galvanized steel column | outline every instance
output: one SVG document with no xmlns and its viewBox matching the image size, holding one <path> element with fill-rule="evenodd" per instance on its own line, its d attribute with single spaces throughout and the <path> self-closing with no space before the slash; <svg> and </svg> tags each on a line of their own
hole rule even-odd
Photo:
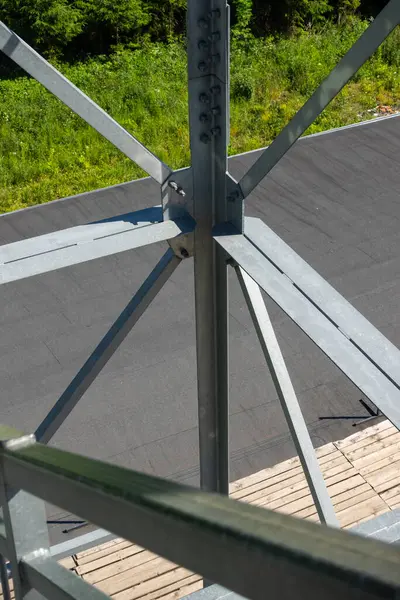
<svg viewBox="0 0 400 600">
<path fill-rule="evenodd" d="M 194 239 L 195 302 L 196 312 L 197 357 L 201 488 L 205 490 L 228 494 L 229 471 L 228 432 L 228 346 L 227 269 L 224 252 L 214 243 L 212 236 L 212 227 L 227 220 L 226 201 L 227 139 L 228 106 L 229 10 L 225 0 L 188 0 L 188 48 L 189 108 L 194 205 L 193 213 L 197 223 Z"/>
</svg>

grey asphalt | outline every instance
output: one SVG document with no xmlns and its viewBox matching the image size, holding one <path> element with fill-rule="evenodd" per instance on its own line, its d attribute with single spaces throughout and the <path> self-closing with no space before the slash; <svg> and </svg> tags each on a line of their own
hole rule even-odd
<svg viewBox="0 0 400 600">
<path fill-rule="evenodd" d="M 400 117 L 395 117 L 300 140 L 247 200 L 246 214 L 260 217 L 349 300 L 396 345 L 400 346 Z M 189 484 L 198 485 L 198 450 L 192 260 L 186 260 L 182 264 L 53 439 L 55 446 L 149 473 L 171 478 Z M 154 245 L 0 287 L 0 405 L 1 421 L 27 431 L 35 429 L 160 257 L 166 246 Z M 231 272 L 230 331 L 231 404 L 230 409 L 231 477 L 232 481 L 296 454 L 238 285 Z M 353 433 L 352 420 L 320 420 L 320 416 L 362 416 L 365 412 L 358 402 L 362 395 L 276 306 L 267 303 L 315 446 Z M 113 216 L 159 203 L 159 186 L 146 179 L 0 216 L 0 244 L 6 243 Z M 257 158 L 258 151 L 230 158 L 230 172 L 237 177 Z M 67 538 L 58 526 L 50 531 L 53 542 Z M 51 518 L 65 517 L 65 511 L 49 508 Z"/>
</svg>

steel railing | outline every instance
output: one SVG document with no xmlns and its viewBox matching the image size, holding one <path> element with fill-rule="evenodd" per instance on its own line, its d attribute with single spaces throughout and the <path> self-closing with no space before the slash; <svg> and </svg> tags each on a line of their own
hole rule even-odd
<svg viewBox="0 0 400 600">
<path fill-rule="evenodd" d="M 251 599 L 271 598 L 344 599 L 398 598 L 400 591 L 400 549 L 383 543 L 366 539 L 349 533 L 252 506 L 227 498 L 53 448 L 37 443 L 33 435 L 23 436 L 8 428 L 0 427 L 0 455 L 1 501 L 3 508 L 3 520 L 0 524 L 0 554 L 10 560 L 16 599 L 21 600 L 31 589 L 50 599 L 100 599 L 106 596 L 57 563 L 50 553 L 44 506 L 44 500 L 54 504 L 197 573 Z"/>
</svg>

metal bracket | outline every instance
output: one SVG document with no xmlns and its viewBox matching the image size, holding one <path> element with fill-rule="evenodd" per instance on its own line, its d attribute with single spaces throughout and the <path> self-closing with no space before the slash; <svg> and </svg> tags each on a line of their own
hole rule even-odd
<svg viewBox="0 0 400 600">
<path fill-rule="evenodd" d="M 174 219 L 185 215 L 188 213 L 193 217 L 193 191 L 192 170 L 190 166 L 173 172 L 166 179 L 161 186 L 161 198 L 164 220 Z"/>
<path fill-rule="evenodd" d="M 183 259 L 191 257 L 194 255 L 194 233 L 193 232 L 186 234 L 184 234 L 175 239 L 170 239 L 168 242 L 171 248 L 175 254 L 178 258 Z"/>
<path fill-rule="evenodd" d="M 239 183 L 227 172 L 226 175 L 227 203 L 227 219 L 238 231 L 238 233 L 244 233 L 244 197 Z"/>
</svg>

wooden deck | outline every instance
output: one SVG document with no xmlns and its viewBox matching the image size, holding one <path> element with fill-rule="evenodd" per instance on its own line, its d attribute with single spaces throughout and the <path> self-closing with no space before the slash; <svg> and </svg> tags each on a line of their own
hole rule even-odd
<svg viewBox="0 0 400 600">
<path fill-rule="evenodd" d="M 386 420 L 342 440 L 327 444 L 317 449 L 317 456 L 342 528 L 349 528 L 361 522 L 400 506 L 400 432 Z M 87 581 L 118 600 L 176 600 L 201 588 L 202 584 L 200 577 L 127 541 L 117 539 L 73 556 L 60 562 Z M 303 519 L 319 520 L 298 458 L 296 457 L 237 481 L 231 485 L 231 496 L 238 500 L 289 514 Z"/>
</svg>

